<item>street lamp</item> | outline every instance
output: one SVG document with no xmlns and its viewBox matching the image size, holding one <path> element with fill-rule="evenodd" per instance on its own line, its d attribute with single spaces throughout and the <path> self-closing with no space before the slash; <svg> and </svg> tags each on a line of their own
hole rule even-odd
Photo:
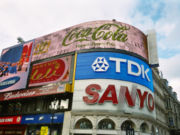
<svg viewBox="0 0 180 135">
<path fill-rule="evenodd" d="M 54 101 L 52 101 L 49 107 L 51 111 L 50 111 L 52 115 L 51 118 L 50 129 L 49 133 L 50 131 L 50 135 L 51 135 L 51 128 L 53 123 L 54 115 L 54 111 L 58 109 L 59 102 L 60 101 L 55 98 Z"/>
<path fill-rule="evenodd" d="M 17 38 L 18 42 L 19 43 L 23 43 L 26 42 L 22 39 L 24 38 L 19 37 Z"/>
</svg>

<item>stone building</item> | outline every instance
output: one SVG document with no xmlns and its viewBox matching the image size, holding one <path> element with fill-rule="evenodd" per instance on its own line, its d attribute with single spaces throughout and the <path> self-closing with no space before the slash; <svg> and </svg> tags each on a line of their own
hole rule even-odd
<svg viewBox="0 0 180 135">
<path fill-rule="evenodd" d="M 114 114 L 109 112 L 99 113 L 95 112 L 81 111 L 69 112 L 69 113 L 68 117 L 72 120 L 71 121 L 68 128 L 69 130 L 70 135 L 80 135 L 84 134 L 95 135 L 125 135 L 126 133 L 125 129 L 128 125 L 135 129 L 133 130 L 135 131 L 135 135 L 179 135 L 180 131 L 180 103 L 177 98 L 176 92 L 172 92 L 172 87 L 168 85 L 168 82 L 165 78 L 164 80 L 161 74 L 157 68 L 153 68 L 153 81 L 155 92 L 155 99 L 156 115 L 156 119 L 149 118 L 145 116 L 129 113 L 123 112 L 125 113 L 114 113 Z M 101 126 L 104 124 L 104 127 Z"/>
</svg>

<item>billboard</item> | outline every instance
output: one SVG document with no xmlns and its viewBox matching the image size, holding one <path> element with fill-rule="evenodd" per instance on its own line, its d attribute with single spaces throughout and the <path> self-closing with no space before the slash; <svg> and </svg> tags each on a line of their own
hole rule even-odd
<svg viewBox="0 0 180 135">
<path fill-rule="evenodd" d="M 3 92 L 7 91 L 12 90 L 22 89 L 26 87 L 28 74 L 29 73 L 29 69 L 33 47 L 34 42 L 32 41 L 30 41 L 25 43 L 5 49 L 2 51 L 0 65 L 0 92 Z"/>
<path fill-rule="evenodd" d="M 124 54 L 119 53 L 107 52 L 91 52 L 89 53 L 81 53 L 77 55 L 76 73 L 75 80 L 92 79 L 110 79 L 127 81 L 136 83 L 144 86 L 151 90 L 152 92 L 154 91 L 153 86 L 152 70 L 151 69 L 148 64 L 143 61 L 142 60 L 132 56 Z"/>
<path fill-rule="evenodd" d="M 60 82 L 66 82 L 70 80 L 70 72 L 71 66 L 72 56 L 66 56 L 64 57 L 39 63 L 35 64 L 33 64 L 31 73 L 29 82 L 29 86 L 38 86 L 47 84 L 51 83 Z"/>
<path fill-rule="evenodd" d="M 64 119 L 64 113 L 56 113 L 54 114 L 42 114 L 30 115 L 22 116 L 22 119 L 21 124 L 41 124 L 56 123 L 63 123 Z"/>
<path fill-rule="evenodd" d="M 130 114 L 134 115 L 136 114 L 155 118 L 156 116 L 155 107 L 154 96 L 154 92 L 153 92 L 149 89 L 148 88 L 138 84 L 130 82 L 117 80 L 103 79 L 89 79 L 87 80 L 75 80 L 75 88 L 73 98 L 72 111 L 76 111 L 97 112 L 105 112 Z"/>
<path fill-rule="evenodd" d="M 66 84 L 61 84 L 63 85 L 55 85 L 43 87 L 36 88 L 23 90 L 19 91 L 13 91 L 0 94 L 0 101 L 10 100 L 15 99 L 26 98 L 40 96 L 49 95 L 53 94 L 64 93 L 66 92 L 65 87 Z"/>
<path fill-rule="evenodd" d="M 0 117 L 0 125 L 7 125 L 16 124 L 20 124 L 21 122 L 22 116 L 10 116 L 6 117 Z"/>
<path fill-rule="evenodd" d="M 111 48 L 126 51 L 138 55 L 147 60 L 148 60 L 147 39 L 146 35 L 136 28 L 130 25 L 124 23 L 113 21 L 92 21 L 94 22 L 90 22 L 84 23 L 70 27 L 60 31 L 55 32 L 45 36 L 40 37 L 35 39 L 35 48 L 33 52 L 32 62 L 33 61 L 34 61 L 66 53 L 74 51 L 89 49 L 98 48 Z"/>
</svg>

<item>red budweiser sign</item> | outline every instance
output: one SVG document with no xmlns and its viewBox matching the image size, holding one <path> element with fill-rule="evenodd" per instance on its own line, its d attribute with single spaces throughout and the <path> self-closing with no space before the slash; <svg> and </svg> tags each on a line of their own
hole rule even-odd
<svg viewBox="0 0 180 135">
<path fill-rule="evenodd" d="M 5 125 L 16 124 L 20 124 L 22 117 L 23 116 L 12 116 L 8 117 L 0 117 L 0 125 Z"/>
<path fill-rule="evenodd" d="M 63 85 L 57 85 L 45 87 L 36 88 L 32 89 L 17 91 L 9 92 L 1 94 L 0 95 L 0 101 L 9 100 L 23 98 L 33 97 L 38 96 L 47 95 L 61 93 L 65 92 L 65 84 Z"/>
<path fill-rule="evenodd" d="M 33 65 L 31 74 L 30 79 L 29 86 L 36 86 L 43 85 L 48 83 L 61 82 L 67 81 L 69 80 L 70 66 L 72 57 L 70 56 L 66 56 L 68 57 L 65 57 L 49 61 L 41 63 L 35 64 Z"/>
</svg>

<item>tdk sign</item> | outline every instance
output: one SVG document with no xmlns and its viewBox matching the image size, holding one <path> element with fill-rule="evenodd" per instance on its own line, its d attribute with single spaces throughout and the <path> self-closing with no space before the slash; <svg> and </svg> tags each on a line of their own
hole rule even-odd
<svg viewBox="0 0 180 135">
<path fill-rule="evenodd" d="M 127 63 L 128 67 L 127 65 L 128 71 L 127 69 L 128 74 L 136 76 L 141 76 L 142 74 L 142 78 L 146 78 L 149 82 L 150 80 L 148 75 L 149 69 L 149 68 L 144 69 L 144 65 L 140 65 L 136 62 L 129 60 L 123 59 L 121 58 L 109 57 L 109 61 L 114 61 L 116 65 L 116 72 L 119 73 L 121 72 L 121 66 L 122 62 Z M 104 57 L 98 57 L 94 62 L 92 65 L 93 70 L 96 72 L 102 72 L 107 71 L 107 70 L 109 67 L 109 65 Z M 137 68 L 137 71 L 133 71 L 133 66 Z"/>
<path fill-rule="evenodd" d="M 153 91 L 152 71 L 149 66 L 149 65 L 140 59 L 137 58 L 129 55 L 119 53 L 105 52 L 93 52 L 91 53 L 84 53 L 78 54 L 77 59 L 76 76 L 76 80 L 87 79 L 109 79 L 122 80 L 137 83 L 142 85 L 145 86 Z"/>
</svg>

